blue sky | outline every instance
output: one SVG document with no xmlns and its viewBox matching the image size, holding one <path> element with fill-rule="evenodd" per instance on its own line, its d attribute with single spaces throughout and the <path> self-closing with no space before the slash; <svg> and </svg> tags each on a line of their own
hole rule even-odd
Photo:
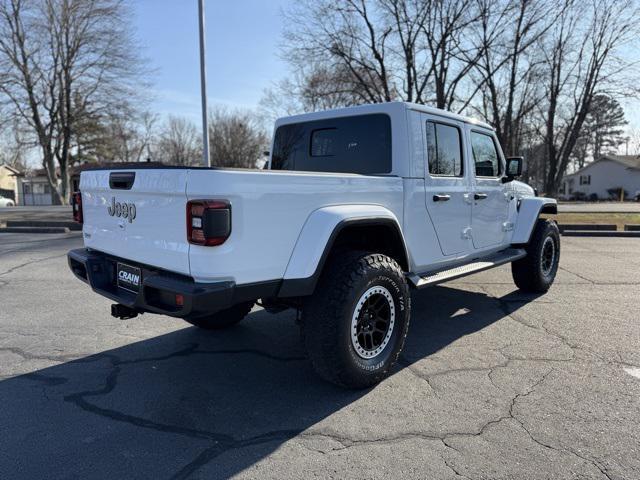
<svg viewBox="0 0 640 480">
<path fill-rule="evenodd" d="M 265 88 L 289 74 L 288 66 L 278 55 L 283 27 L 281 10 L 295 0 L 206 0 L 206 8 L 208 93 L 210 105 L 220 104 L 235 108 L 256 108 Z M 200 94 L 198 48 L 197 0 L 132 0 L 135 16 L 133 24 L 143 52 L 155 70 L 153 92 L 154 96 L 153 109 L 162 115 L 170 114 L 185 115 L 198 123 L 200 116 Z M 622 102 L 631 127 L 640 127 L 640 102 L 636 99 L 627 99 Z"/>
<path fill-rule="evenodd" d="M 254 108 L 259 101 L 265 88 L 288 74 L 287 65 L 278 56 L 283 24 L 280 10 L 288 4 L 289 0 L 206 0 L 207 71 L 209 103 L 226 105 L 232 108 Z M 198 44 L 198 13 L 196 0 L 136 0 L 132 2 L 135 15 L 133 24 L 143 52 L 156 72 L 154 76 L 154 98 L 153 109 L 162 115 L 169 113 L 188 116 L 198 121 L 200 113 L 200 90 Z"/>
</svg>

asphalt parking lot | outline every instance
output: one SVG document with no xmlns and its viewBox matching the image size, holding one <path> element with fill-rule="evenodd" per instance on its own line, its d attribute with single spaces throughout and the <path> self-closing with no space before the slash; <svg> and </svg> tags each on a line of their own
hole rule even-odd
<svg viewBox="0 0 640 480">
<path fill-rule="evenodd" d="M 356 479 L 452 478 L 489 479 L 640 478 L 640 239 L 610 238 L 563 238 L 559 276 L 548 294 L 537 297 L 516 292 L 507 266 L 414 294 L 412 323 L 401 364 L 389 379 L 369 391 L 344 391 L 318 380 L 303 354 L 293 311 L 271 316 L 257 307 L 241 325 L 224 332 L 204 332 L 175 319 L 147 314 L 125 322 L 109 316 L 109 301 L 92 293 L 67 270 L 65 252 L 81 244 L 80 235 L 38 235 L 2 234 L 0 244 L 0 479 L 134 478 L 352 478 Z"/>
</svg>

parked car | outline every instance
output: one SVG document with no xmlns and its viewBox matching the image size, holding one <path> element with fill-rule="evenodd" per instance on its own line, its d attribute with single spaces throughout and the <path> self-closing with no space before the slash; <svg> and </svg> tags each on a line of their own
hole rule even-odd
<svg viewBox="0 0 640 480">
<path fill-rule="evenodd" d="M 510 262 L 515 285 L 527 292 L 545 292 L 555 279 L 560 253 L 560 237 L 556 222 L 538 217 L 542 213 L 558 213 L 555 199 L 537 197 L 530 186 L 515 180 L 522 172 L 522 157 L 505 159 L 492 127 L 449 112 L 413 104 L 395 102 L 300 115 L 277 120 L 268 170 L 177 168 L 101 169 L 82 172 L 74 207 L 75 218 L 83 223 L 84 248 L 68 252 L 70 270 L 98 293 L 114 301 L 112 315 L 128 319 L 146 311 L 180 317 L 203 329 L 225 328 L 240 322 L 258 301 L 269 313 L 298 308 L 306 351 L 316 371 L 327 380 L 346 387 L 368 387 L 386 377 L 403 348 L 411 313 L 410 290 L 424 288 Z"/>
<path fill-rule="evenodd" d="M 0 207 L 11 207 L 15 206 L 15 202 L 12 199 L 0 196 Z"/>
</svg>

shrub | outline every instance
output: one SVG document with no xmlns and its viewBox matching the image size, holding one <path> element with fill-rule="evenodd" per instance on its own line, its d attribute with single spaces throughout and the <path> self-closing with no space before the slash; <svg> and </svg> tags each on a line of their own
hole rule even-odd
<svg viewBox="0 0 640 480">
<path fill-rule="evenodd" d="M 571 197 L 572 200 L 579 201 L 584 201 L 586 198 L 586 194 L 583 192 L 577 191 L 579 192 L 574 192 Z"/>
<path fill-rule="evenodd" d="M 621 187 L 616 187 L 614 188 L 607 189 L 607 193 L 609 194 L 609 199 L 614 200 L 620 200 L 621 195 L 621 191 L 623 196 L 622 198 L 624 199 L 628 198 L 628 192 Z"/>
</svg>

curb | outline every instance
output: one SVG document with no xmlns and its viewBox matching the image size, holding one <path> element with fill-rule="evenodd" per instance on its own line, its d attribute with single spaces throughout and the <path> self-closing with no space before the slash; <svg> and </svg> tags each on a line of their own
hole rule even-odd
<svg viewBox="0 0 640 480">
<path fill-rule="evenodd" d="M 22 228 L 28 227 L 29 228 L 66 228 L 73 231 L 78 231 L 82 230 L 82 225 L 77 223 L 73 221 L 43 221 L 33 220 L 29 221 L 17 220 L 6 220 L 6 226 L 11 228 L 15 227 Z"/>
<path fill-rule="evenodd" d="M 558 226 L 561 232 L 568 231 L 617 231 L 617 224 L 559 224 Z"/>
<path fill-rule="evenodd" d="M 47 234 L 58 233 L 70 233 L 70 229 L 65 227 L 17 227 L 8 227 L 0 228 L 0 233 L 43 233 Z"/>
<path fill-rule="evenodd" d="M 583 237 L 611 237 L 640 238 L 640 231 L 613 231 L 591 230 L 570 230 L 566 231 L 562 231 L 561 234 L 562 236 Z"/>
</svg>

